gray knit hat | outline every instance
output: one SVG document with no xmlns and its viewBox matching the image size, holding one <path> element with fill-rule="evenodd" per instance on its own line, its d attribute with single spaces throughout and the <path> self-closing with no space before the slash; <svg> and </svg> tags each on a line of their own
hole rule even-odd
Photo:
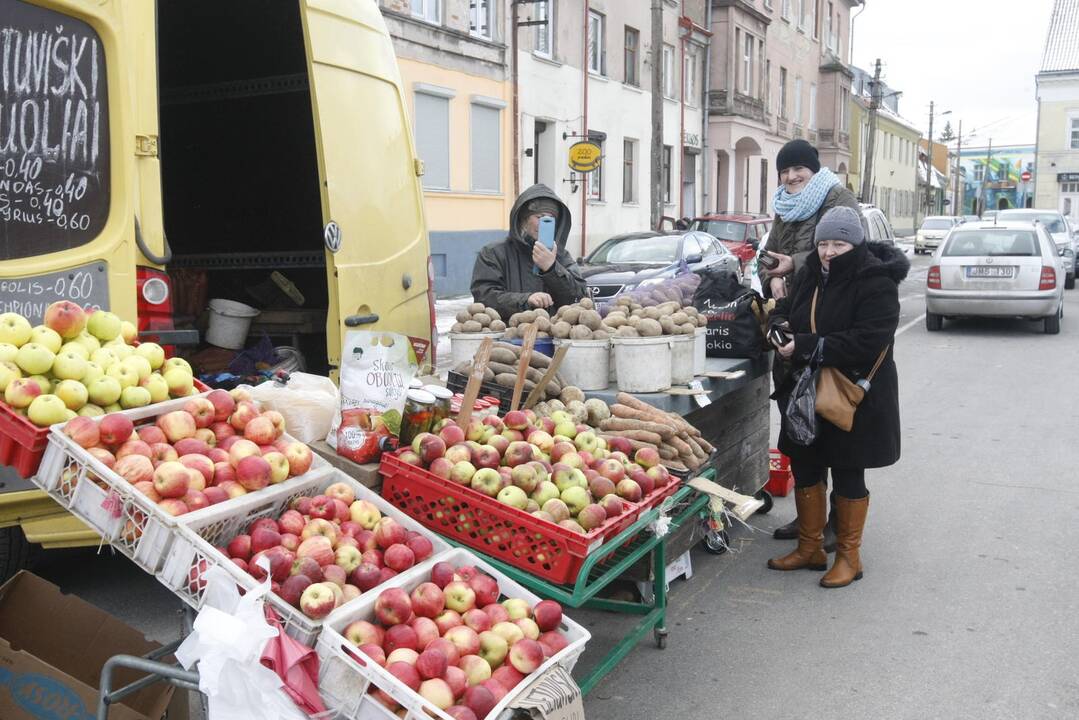
<svg viewBox="0 0 1079 720">
<path fill-rule="evenodd" d="M 856 246 L 862 244 L 865 238 L 860 216 L 858 212 L 848 206 L 839 206 L 828 210 L 816 225 L 814 236 L 814 243 L 818 243 L 823 240 L 834 240 L 843 241 Z"/>
</svg>

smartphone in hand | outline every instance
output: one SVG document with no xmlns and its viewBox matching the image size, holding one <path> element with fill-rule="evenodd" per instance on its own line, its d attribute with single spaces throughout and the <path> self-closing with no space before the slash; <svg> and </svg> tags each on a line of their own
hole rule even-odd
<svg viewBox="0 0 1079 720">
<path fill-rule="evenodd" d="M 775 268 L 779 265 L 779 260 L 771 255 L 766 251 L 759 256 L 758 261 L 765 268 L 770 270 Z"/>
<path fill-rule="evenodd" d="M 769 332 L 768 337 L 769 341 L 776 347 L 781 347 L 786 345 L 792 341 L 793 335 L 786 329 L 780 326 L 773 326 Z"/>
<path fill-rule="evenodd" d="M 549 250 L 553 250 L 555 245 L 555 219 L 552 217 L 545 216 L 540 218 L 539 225 L 539 236 L 538 240 Z"/>
</svg>

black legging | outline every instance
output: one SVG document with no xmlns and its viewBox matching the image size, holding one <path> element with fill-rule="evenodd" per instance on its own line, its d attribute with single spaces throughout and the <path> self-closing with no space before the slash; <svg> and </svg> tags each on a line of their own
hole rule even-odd
<svg viewBox="0 0 1079 720">
<path fill-rule="evenodd" d="M 849 499 L 860 499 L 866 497 L 868 493 L 865 483 L 865 469 L 837 468 L 832 467 L 831 472 L 833 490 L 836 495 Z M 803 488 L 812 486 L 826 480 L 829 468 L 798 462 L 792 460 L 791 465 L 796 487 Z"/>
</svg>

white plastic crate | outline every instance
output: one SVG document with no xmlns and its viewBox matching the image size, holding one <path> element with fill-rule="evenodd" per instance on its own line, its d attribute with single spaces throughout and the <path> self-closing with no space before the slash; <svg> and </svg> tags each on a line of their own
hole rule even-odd
<svg viewBox="0 0 1079 720">
<path fill-rule="evenodd" d="M 219 505 L 200 512 L 201 516 L 181 525 L 163 567 L 156 575 L 162 583 L 192 607 L 199 609 L 204 599 L 204 588 L 199 581 L 202 572 L 213 566 L 223 567 L 244 590 L 252 590 L 258 583 L 254 578 L 234 564 L 219 548 L 227 545 L 236 535 L 244 533 L 250 524 L 260 518 L 277 518 L 286 510 L 293 499 L 302 496 L 316 496 L 333 483 L 344 482 L 352 488 L 357 499 L 370 501 L 377 506 L 383 516 L 392 517 L 405 528 L 419 533 L 430 540 L 433 546 L 432 556 L 415 567 L 431 566 L 450 550 L 449 544 L 379 496 L 341 471 L 331 468 L 329 472 L 294 492 L 271 499 L 261 498 L 256 494 L 242 497 L 228 508 Z M 325 621 L 312 619 L 271 592 L 266 600 L 279 615 L 287 634 L 308 645 L 313 645 Z M 346 608 L 357 602 L 358 598 L 342 606 Z M 377 593 L 377 587 L 364 594 Z M 222 508 L 216 512 L 207 512 L 215 508 Z"/>
<path fill-rule="evenodd" d="M 293 496 L 303 489 L 315 485 L 330 473 L 333 467 L 316 452 L 309 472 L 253 493 L 177 517 L 166 514 L 156 504 L 62 433 L 65 422 L 51 427 L 48 446 L 33 481 L 61 505 L 93 529 L 147 572 L 156 573 L 164 563 L 180 525 L 197 520 L 207 513 L 226 512 L 253 498 L 258 502 L 271 502 L 277 498 Z M 123 412 L 138 428 L 162 414 L 181 409 L 190 398 L 181 398 Z"/>
<path fill-rule="evenodd" d="M 357 620 L 373 621 L 375 604 L 380 591 L 390 587 L 399 587 L 410 593 L 420 584 L 429 580 L 431 569 L 418 566 L 393 578 L 385 584 L 336 610 L 328 617 L 315 649 L 320 657 L 319 690 L 326 704 L 337 713 L 338 718 L 350 720 L 369 720 L 398 717 L 367 693 L 372 684 L 389 695 L 407 711 L 404 717 L 410 720 L 428 720 L 432 717 L 447 720 L 452 718 L 403 684 L 376 663 L 370 660 L 341 634 L 348 625 Z M 502 597 L 522 598 L 532 607 L 542 599 L 506 576 L 467 550 L 458 547 L 439 559 L 457 566 L 472 565 L 494 578 L 498 583 Z M 569 642 L 566 648 L 549 658 L 529 677 L 535 678 L 557 664 L 571 672 L 590 638 L 590 632 L 564 615 L 559 629 Z M 527 680 L 508 692 L 487 717 L 496 718 L 529 686 Z"/>
</svg>

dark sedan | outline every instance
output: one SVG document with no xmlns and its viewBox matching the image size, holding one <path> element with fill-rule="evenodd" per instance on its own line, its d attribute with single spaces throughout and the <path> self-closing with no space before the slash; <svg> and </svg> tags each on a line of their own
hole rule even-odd
<svg viewBox="0 0 1079 720">
<path fill-rule="evenodd" d="M 660 283 L 686 271 L 699 271 L 712 268 L 727 269 L 741 277 L 740 260 L 710 234 L 695 231 L 667 233 L 651 231 L 614 236 L 606 241 L 580 263 L 591 296 L 597 300 L 611 299 L 622 292 L 633 290 L 641 286 Z"/>
</svg>

